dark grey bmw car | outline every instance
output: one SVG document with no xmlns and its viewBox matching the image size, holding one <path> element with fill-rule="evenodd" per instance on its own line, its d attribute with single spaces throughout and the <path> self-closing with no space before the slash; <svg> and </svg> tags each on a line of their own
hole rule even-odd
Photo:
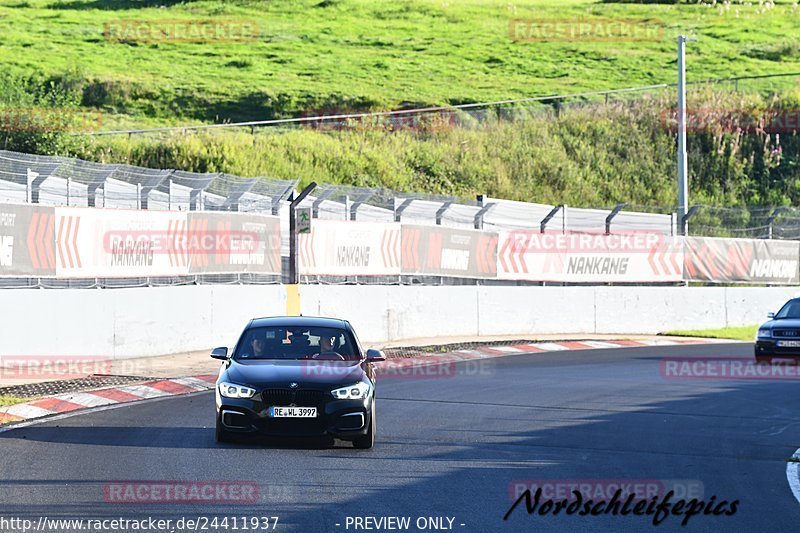
<svg viewBox="0 0 800 533">
<path fill-rule="evenodd" d="M 350 323 L 339 319 L 311 317 L 271 317 L 254 319 L 249 322 L 231 353 L 225 347 L 213 349 L 211 356 L 223 361 L 216 386 L 216 437 L 218 442 L 228 442 L 244 435 L 303 437 L 327 436 L 350 441 L 357 448 L 372 448 L 376 432 L 375 377 L 373 363 L 386 359 L 380 350 L 363 350 Z"/>
<path fill-rule="evenodd" d="M 789 301 L 776 313 L 769 313 L 770 320 L 759 327 L 755 341 L 755 357 L 758 362 L 772 362 L 773 359 L 784 358 L 800 360 L 800 297 Z"/>
</svg>

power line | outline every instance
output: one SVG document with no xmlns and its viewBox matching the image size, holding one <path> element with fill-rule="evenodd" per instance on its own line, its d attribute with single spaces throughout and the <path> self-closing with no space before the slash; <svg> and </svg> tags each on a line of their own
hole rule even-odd
<svg viewBox="0 0 800 533">
<path fill-rule="evenodd" d="M 287 124 L 299 124 L 310 122 L 331 121 L 372 117 L 392 116 L 429 113 L 506 105 L 518 105 L 527 103 L 593 96 L 600 96 L 665 88 L 678 86 L 676 82 L 607 90 L 512 99 L 484 102 L 389 111 L 354 113 L 333 115 L 252 121 L 232 123 L 199 125 L 162 127 L 142 129 L 76 132 L 71 135 L 101 136 L 127 134 L 127 135 L 175 131 L 204 130 L 238 127 L 269 126 Z M 792 73 L 759 75 L 712 79 L 690 82 L 686 84 L 694 84 L 717 83 L 750 79 L 759 79 L 781 77 L 800 76 L 800 72 Z"/>
</svg>

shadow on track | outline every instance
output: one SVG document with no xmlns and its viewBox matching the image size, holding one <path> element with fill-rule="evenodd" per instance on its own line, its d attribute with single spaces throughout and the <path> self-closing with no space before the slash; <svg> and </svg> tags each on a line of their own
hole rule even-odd
<svg viewBox="0 0 800 533">
<path fill-rule="evenodd" d="M 17 439 L 56 444 L 61 444 L 156 448 L 199 449 L 218 449 L 222 448 L 239 449 L 320 449 L 352 447 L 347 443 L 341 443 L 330 438 L 302 438 L 245 437 L 239 442 L 231 444 L 220 444 L 214 441 L 214 428 L 182 427 L 146 427 L 94 426 L 89 429 L 77 426 L 46 426 L 35 425 L 16 430 L 0 433 L 0 439 Z"/>
</svg>

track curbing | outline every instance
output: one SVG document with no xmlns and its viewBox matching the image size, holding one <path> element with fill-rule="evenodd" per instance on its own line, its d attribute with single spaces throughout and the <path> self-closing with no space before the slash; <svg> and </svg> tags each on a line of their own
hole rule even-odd
<svg viewBox="0 0 800 533">
<path fill-rule="evenodd" d="M 217 374 L 201 375 L 157 380 L 87 391 L 65 393 L 6 406 L 0 407 L 0 423 L 11 426 L 25 421 L 59 415 L 75 411 L 165 397 L 186 395 L 213 390 L 216 382 Z M 416 367 L 502 357 L 525 354 L 550 354 L 577 350 L 581 351 L 635 347 L 668 346 L 694 344 L 731 343 L 731 340 L 708 339 L 668 340 L 610 340 L 556 341 L 524 343 L 513 345 L 488 345 L 467 350 L 457 350 L 436 355 L 388 359 L 396 367 Z M 796 496 L 800 499 L 800 481 L 798 481 Z"/>
</svg>

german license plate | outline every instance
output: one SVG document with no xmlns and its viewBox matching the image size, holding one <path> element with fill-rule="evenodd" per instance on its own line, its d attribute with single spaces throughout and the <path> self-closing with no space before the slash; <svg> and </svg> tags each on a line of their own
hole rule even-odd
<svg viewBox="0 0 800 533">
<path fill-rule="evenodd" d="M 777 346 L 780 347 L 800 347 L 800 341 L 777 341 Z"/>
<path fill-rule="evenodd" d="M 269 416 L 275 418 L 313 418 L 317 416 L 317 407 L 282 407 L 272 406 L 269 410 Z"/>
</svg>

